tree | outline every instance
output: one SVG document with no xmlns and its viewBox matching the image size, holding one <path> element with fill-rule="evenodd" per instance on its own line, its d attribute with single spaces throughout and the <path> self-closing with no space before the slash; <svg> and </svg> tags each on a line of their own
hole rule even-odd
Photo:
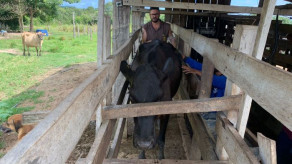
<svg viewBox="0 0 292 164">
<path fill-rule="evenodd" d="M 23 16 L 27 13 L 27 9 L 28 9 L 25 3 L 25 0 L 11 0 L 7 1 L 0 1 L 2 4 L 0 9 L 6 13 L 2 14 L 4 13 L 0 13 L 3 16 L 0 16 L 0 20 L 6 20 L 13 19 L 17 17 L 18 18 L 19 28 L 22 33 L 23 31 Z"/>
<path fill-rule="evenodd" d="M 28 11 L 30 18 L 30 31 L 33 31 L 33 19 L 35 15 L 37 12 L 50 13 L 56 13 L 57 6 L 61 5 L 64 1 L 70 3 L 76 3 L 80 1 L 81 0 L 25 0 L 28 7 Z"/>
</svg>

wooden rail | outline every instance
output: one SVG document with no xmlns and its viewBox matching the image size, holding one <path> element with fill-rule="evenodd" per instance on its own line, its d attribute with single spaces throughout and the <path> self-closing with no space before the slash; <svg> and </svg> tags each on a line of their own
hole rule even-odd
<svg viewBox="0 0 292 164">
<path fill-rule="evenodd" d="M 10 151 L 0 160 L 0 163 L 53 163 L 65 163 L 77 143 L 99 103 L 111 88 L 119 72 L 119 67 L 121 60 L 127 59 L 132 50 L 133 42 L 138 38 L 139 30 L 134 35 L 117 50 L 111 58 L 94 73 L 74 90 L 64 101 L 43 120 Z"/>
<path fill-rule="evenodd" d="M 172 30 L 181 38 L 199 53 L 209 58 L 218 70 L 219 70 L 242 89 L 248 93 L 255 101 L 292 131 L 292 101 L 288 98 L 292 97 L 292 85 L 289 84 L 292 82 L 292 73 L 287 72 L 277 68 L 253 57 L 250 57 L 243 53 L 239 52 L 196 33 L 173 24 L 172 25 Z"/>
<path fill-rule="evenodd" d="M 205 160 L 207 161 L 197 160 L 198 161 L 192 160 L 184 160 L 166 159 L 161 160 L 153 159 L 106 159 L 103 164 L 113 164 L 111 163 L 118 164 L 154 164 L 152 163 L 159 164 L 226 164 L 229 162 L 225 161 L 214 161 L 216 160 L 211 161 Z"/>
<path fill-rule="evenodd" d="M 214 98 L 195 100 L 173 101 L 168 101 L 149 103 L 124 105 L 108 106 L 103 109 L 102 114 L 103 119 L 123 118 L 143 116 L 153 115 L 170 114 L 186 113 L 201 112 L 219 111 L 230 110 L 238 110 L 242 95 L 236 95 L 238 96 L 233 96 L 221 98 Z"/>
</svg>

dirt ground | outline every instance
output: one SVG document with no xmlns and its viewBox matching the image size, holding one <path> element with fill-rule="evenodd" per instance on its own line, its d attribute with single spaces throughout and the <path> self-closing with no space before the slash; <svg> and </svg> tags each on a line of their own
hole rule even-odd
<svg viewBox="0 0 292 164">
<path fill-rule="evenodd" d="M 44 96 L 40 97 L 41 103 L 35 104 L 32 102 L 24 102 L 19 106 L 35 106 L 35 109 L 32 111 L 50 111 L 56 108 L 59 103 L 67 96 L 81 83 L 88 77 L 96 70 L 96 63 L 88 63 L 84 64 L 80 64 L 74 65 L 68 68 L 60 69 L 54 69 L 49 71 L 44 75 L 36 78 L 39 80 L 39 84 L 29 89 L 34 89 L 37 91 L 44 91 Z M 178 126 L 176 116 L 171 116 L 166 136 L 165 157 L 169 159 L 185 159 L 184 151 L 182 147 L 182 140 L 180 135 Z M 95 120 L 91 121 L 80 140 L 75 149 L 71 154 L 67 162 L 68 163 L 74 163 L 79 158 L 85 158 L 94 140 L 95 134 Z M 132 146 L 132 137 L 127 138 L 123 137 L 118 158 L 127 158 L 138 159 L 138 150 Z M 13 133 L 4 134 L 0 139 L 5 142 L 5 148 L 0 150 L 1 153 L 5 153 L 9 151 L 17 142 L 17 135 L 14 131 Z M 155 159 L 157 156 L 157 149 L 150 151 L 146 152 L 146 157 L 148 158 Z"/>
</svg>

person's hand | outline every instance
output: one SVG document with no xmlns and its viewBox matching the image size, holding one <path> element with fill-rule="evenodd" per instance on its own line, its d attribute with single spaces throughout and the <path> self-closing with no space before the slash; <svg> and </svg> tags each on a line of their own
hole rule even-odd
<svg viewBox="0 0 292 164">
<path fill-rule="evenodd" d="M 198 70 L 191 68 L 187 66 L 183 65 L 182 68 L 184 73 L 187 74 L 195 74 L 201 76 L 201 72 Z"/>
<path fill-rule="evenodd" d="M 186 56 L 183 54 L 182 55 L 181 53 L 182 59 L 185 59 Z"/>
</svg>

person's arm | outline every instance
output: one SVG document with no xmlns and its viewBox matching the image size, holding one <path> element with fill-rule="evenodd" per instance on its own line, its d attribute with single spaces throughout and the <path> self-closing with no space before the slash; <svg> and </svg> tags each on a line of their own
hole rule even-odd
<svg viewBox="0 0 292 164">
<path fill-rule="evenodd" d="M 197 70 L 202 71 L 202 64 L 195 60 L 189 57 L 182 56 L 184 57 L 183 58 L 184 62 L 190 66 L 192 68 Z"/>
<path fill-rule="evenodd" d="M 191 68 L 187 66 L 182 65 L 183 72 L 186 74 L 197 74 L 195 75 L 201 76 L 201 71 Z"/>
<path fill-rule="evenodd" d="M 146 43 L 147 35 L 146 31 L 143 27 L 142 29 L 142 43 Z"/>
</svg>

